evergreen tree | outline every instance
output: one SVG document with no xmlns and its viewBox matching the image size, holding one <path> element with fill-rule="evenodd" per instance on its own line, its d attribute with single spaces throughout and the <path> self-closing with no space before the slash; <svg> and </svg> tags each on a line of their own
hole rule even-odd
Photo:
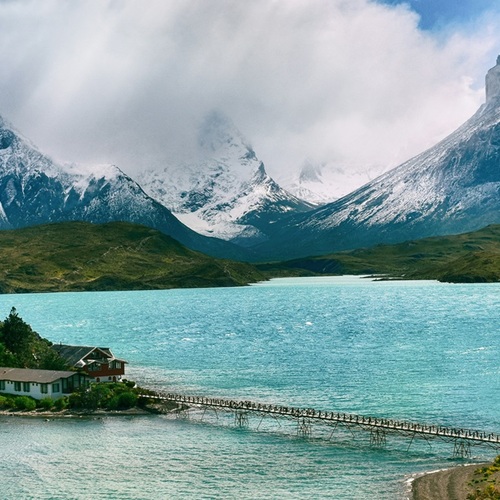
<svg viewBox="0 0 500 500">
<path fill-rule="evenodd" d="M 15 307 L 12 307 L 9 315 L 4 321 L 1 328 L 2 332 L 2 340 L 7 350 L 16 356 L 22 366 L 28 366 L 31 364 L 32 360 L 31 346 L 36 337 L 35 334 L 29 325 L 19 316 Z"/>
<path fill-rule="evenodd" d="M 55 351 L 51 348 L 52 343 L 38 334 L 19 316 L 15 307 L 12 307 L 9 315 L 0 326 L 0 366 L 27 368 L 37 368 L 51 370 L 67 370 L 69 369 L 64 359 Z"/>
</svg>

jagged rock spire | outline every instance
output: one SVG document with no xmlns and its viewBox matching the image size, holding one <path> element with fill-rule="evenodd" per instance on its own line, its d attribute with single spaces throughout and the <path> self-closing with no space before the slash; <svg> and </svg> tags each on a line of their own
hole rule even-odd
<svg viewBox="0 0 500 500">
<path fill-rule="evenodd" d="M 489 70 L 486 76 L 486 105 L 500 100 L 500 54 L 496 61 L 496 66 L 495 66 Z"/>
</svg>

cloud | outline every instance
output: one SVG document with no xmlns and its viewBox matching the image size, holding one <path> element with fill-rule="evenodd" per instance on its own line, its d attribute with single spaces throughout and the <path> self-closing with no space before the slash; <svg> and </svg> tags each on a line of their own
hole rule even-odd
<svg viewBox="0 0 500 500">
<path fill-rule="evenodd" d="M 59 160 L 116 164 L 128 172 L 169 164 L 193 149 L 196 126 L 207 112 L 215 108 L 229 115 L 249 140 L 271 174 L 279 177 L 308 159 L 379 172 L 427 148 L 470 116 L 483 100 L 483 81 L 486 70 L 493 65 L 500 47 L 499 14 L 491 12 L 470 25 L 430 33 L 419 30 L 419 17 L 407 7 L 382 5 L 370 0 L 187 0 L 79 0 L 72 2 L 57 0 L 0 1 L 0 42 L 3 76 L 0 80 L 0 113 L 43 149 Z"/>
</svg>

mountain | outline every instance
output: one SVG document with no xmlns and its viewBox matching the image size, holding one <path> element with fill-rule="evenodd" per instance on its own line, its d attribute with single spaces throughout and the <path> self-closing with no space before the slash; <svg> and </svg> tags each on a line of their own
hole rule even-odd
<svg viewBox="0 0 500 500">
<path fill-rule="evenodd" d="M 267 239 L 272 232 L 274 223 L 292 213 L 300 213 L 313 209 L 313 204 L 303 201 L 284 190 L 268 175 L 263 164 L 241 133 L 228 118 L 217 112 L 212 112 L 206 118 L 199 129 L 197 157 L 195 161 L 187 162 L 177 165 L 167 165 L 163 171 L 147 171 L 138 175 L 138 182 L 149 195 L 171 210 L 177 218 L 197 232 L 231 241 L 243 246 L 250 246 Z"/>
<path fill-rule="evenodd" d="M 235 246 L 196 234 L 176 219 L 169 210 L 147 195 L 137 183 L 115 166 L 109 165 L 102 165 L 89 168 L 75 165 L 67 166 L 58 165 L 42 153 L 26 139 L 0 118 L 0 229 L 10 229 L 52 222 L 78 220 L 99 223 L 122 220 L 143 224 L 161 231 L 173 237 L 189 247 L 215 256 L 240 257 L 242 252 Z"/>
<path fill-rule="evenodd" d="M 256 248 L 268 259 L 292 258 L 309 255 L 318 255 L 382 243 L 392 243 L 431 236 L 461 233 L 478 229 L 490 224 L 500 223 L 500 55 L 496 66 L 489 71 L 486 78 L 486 101 L 472 118 L 440 143 L 339 200 L 302 215 L 292 217 L 276 225 L 276 231 L 272 239 Z"/>
<path fill-rule="evenodd" d="M 242 263 L 218 259 L 190 250 L 162 232 L 144 226 L 123 222 L 112 222 L 104 224 L 93 224 L 86 222 L 65 222 L 28 227 L 14 230 L 0 231 L 0 293 L 158 289 L 195 287 L 236 286 L 265 279 L 253 266 Z"/>
<path fill-rule="evenodd" d="M 355 187 L 360 186 L 371 180 L 374 176 L 370 176 L 368 169 L 360 169 L 359 165 L 345 165 L 341 166 L 330 163 L 321 163 L 310 160 L 306 160 L 297 171 L 282 175 L 278 181 L 286 190 L 297 197 L 315 205 L 324 205 L 334 201 L 349 193 Z"/>
</svg>

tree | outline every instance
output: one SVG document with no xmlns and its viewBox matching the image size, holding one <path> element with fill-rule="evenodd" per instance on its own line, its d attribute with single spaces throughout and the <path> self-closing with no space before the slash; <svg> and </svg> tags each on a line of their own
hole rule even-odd
<svg viewBox="0 0 500 500">
<path fill-rule="evenodd" d="M 0 366 L 7 367 L 17 367 L 17 359 L 12 353 L 6 349 L 4 345 L 0 342 Z"/>
<path fill-rule="evenodd" d="M 38 334 L 19 316 L 15 307 L 12 307 L 9 315 L 0 326 L 0 366 L 28 368 L 36 368 L 50 370 L 69 370 L 66 362 L 56 351 L 51 348 L 52 343 Z"/>
<path fill-rule="evenodd" d="M 4 321 L 1 327 L 1 335 L 0 337 L 6 349 L 15 355 L 22 366 L 29 366 L 32 362 L 32 355 L 30 347 L 33 342 L 37 337 L 29 325 L 23 321 L 21 317 L 19 316 L 15 307 L 12 307 L 9 315 Z"/>
</svg>

